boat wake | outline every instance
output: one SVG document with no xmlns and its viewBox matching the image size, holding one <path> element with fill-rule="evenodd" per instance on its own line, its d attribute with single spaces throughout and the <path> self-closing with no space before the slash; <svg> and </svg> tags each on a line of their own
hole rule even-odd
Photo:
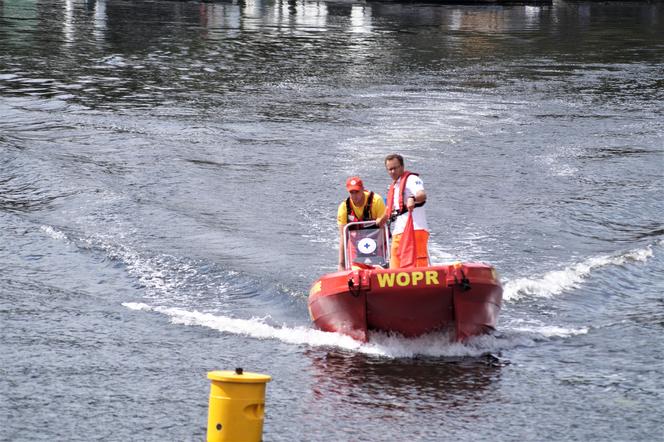
<svg viewBox="0 0 664 442">
<path fill-rule="evenodd" d="M 499 353 L 510 348 L 535 345 L 539 341 L 586 332 L 588 330 L 574 330 L 543 326 L 523 325 L 518 329 L 512 326 L 509 330 L 497 334 L 474 337 L 464 343 L 454 342 L 450 335 L 442 332 L 429 334 L 416 338 L 407 338 L 397 335 L 381 333 L 372 333 L 370 342 L 364 343 L 339 333 L 326 332 L 303 326 L 290 327 L 286 325 L 276 326 L 267 323 L 268 317 L 244 319 L 227 317 L 219 314 L 185 310 L 181 308 L 153 306 L 142 303 L 127 302 L 122 305 L 131 310 L 159 313 L 168 317 L 173 324 L 205 327 L 222 332 L 247 336 L 258 339 L 274 339 L 290 344 L 314 347 L 330 347 L 375 356 L 391 358 L 434 357 L 479 357 L 489 354 Z"/>
<path fill-rule="evenodd" d="M 501 321 L 496 334 L 474 337 L 464 343 L 457 343 L 446 333 L 432 333 L 416 338 L 405 338 L 399 335 L 372 333 L 370 342 L 363 343 L 341 334 L 317 330 L 293 317 L 293 301 L 301 305 L 304 298 L 300 293 L 289 293 L 288 301 L 274 301 L 284 299 L 284 291 L 275 289 L 269 282 L 262 284 L 247 275 L 221 269 L 210 263 L 195 262 L 172 256 L 141 253 L 104 236 L 75 239 L 54 227 L 43 225 L 39 229 L 51 238 L 91 251 L 101 251 L 106 258 L 121 263 L 128 275 L 136 281 L 144 302 L 126 302 L 121 305 L 132 310 L 158 313 L 167 316 L 173 324 L 205 327 L 225 333 L 243 335 L 258 339 L 272 339 L 295 345 L 338 348 L 364 354 L 390 358 L 433 357 L 475 357 L 498 353 L 511 348 L 535 345 L 539 342 L 585 334 L 589 329 L 546 324 L 533 318 L 520 319 L 510 315 Z M 629 262 L 644 262 L 653 255 L 652 246 L 619 254 L 594 257 L 560 270 L 548 272 L 537 278 L 518 278 L 504 283 L 504 300 L 514 301 L 524 297 L 550 297 L 577 287 L 596 269 L 608 266 L 620 266 Z M 261 317 L 266 305 L 270 305 L 271 315 Z M 231 317 L 238 312 L 246 315 L 249 319 Z M 249 301 L 257 297 L 262 298 L 253 303 Z"/>
<path fill-rule="evenodd" d="M 128 245 L 120 243 L 111 235 L 95 234 L 80 238 L 76 238 L 51 226 L 43 225 L 39 229 L 51 238 L 72 244 L 82 250 L 95 253 L 101 253 L 104 259 L 122 264 L 124 270 L 133 279 L 145 298 L 155 303 L 177 303 L 181 306 L 199 306 L 203 303 L 232 306 L 232 302 L 239 303 L 260 293 L 263 287 L 253 279 L 236 271 L 223 269 L 213 263 L 193 260 L 166 254 L 156 254 L 140 251 Z"/>
<path fill-rule="evenodd" d="M 584 326 L 580 327 L 565 327 L 557 325 L 546 324 L 538 319 L 526 319 L 514 318 L 501 325 L 500 330 L 510 334 L 514 337 L 518 334 L 525 342 L 529 341 L 538 342 L 543 340 L 557 338 L 566 338 L 578 335 L 583 335 L 589 333 L 589 327 Z"/>
<path fill-rule="evenodd" d="M 648 244 L 645 248 L 633 250 L 618 254 L 597 256 L 559 270 L 550 271 L 536 278 L 520 278 L 507 281 L 504 285 L 503 301 L 515 301 L 525 297 L 540 297 L 545 298 L 554 296 L 578 287 L 589 277 L 594 270 L 609 266 L 621 266 L 630 262 L 644 262 L 653 256 L 652 246 Z"/>
</svg>

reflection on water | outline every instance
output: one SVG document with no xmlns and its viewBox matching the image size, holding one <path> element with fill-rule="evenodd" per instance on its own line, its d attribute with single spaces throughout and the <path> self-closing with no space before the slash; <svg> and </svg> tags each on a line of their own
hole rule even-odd
<svg viewBox="0 0 664 442">
<path fill-rule="evenodd" d="M 45 96 L 77 101 L 89 106 L 109 105 L 146 106 L 160 101 L 200 99 L 192 95 L 191 89 L 208 93 L 206 100 L 215 100 L 215 96 L 248 87 L 255 89 L 270 79 L 304 83 L 313 82 L 365 81 L 373 76 L 418 69 L 418 74 L 481 62 L 534 59 L 533 65 L 521 67 L 524 76 L 574 75 L 574 69 L 561 60 L 536 61 L 544 51 L 551 55 L 582 52 L 589 63 L 615 62 L 617 56 L 627 61 L 633 56 L 655 59 L 658 54 L 641 49 L 663 37 L 661 27 L 662 4 L 652 2 L 635 7 L 619 2 L 608 5 L 577 3 L 494 5 L 421 5 L 393 3 L 348 3 L 297 1 L 254 1 L 207 3 L 135 2 L 78 1 L 68 0 L 63 3 L 50 1 L 3 1 L 0 14 L 0 91 L 7 93 Z M 582 92 L 608 95 L 640 93 L 657 97 L 661 89 L 645 72 L 642 78 L 634 79 L 631 85 L 609 80 Z M 485 72 L 481 75 L 472 72 L 448 78 L 465 77 L 464 87 L 496 87 L 500 82 L 499 73 Z M 612 22 L 634 12 L 645 18 L 610 35 Z M 603 42 L 615 38 L 619 51 Z M 591 32 L 593 26 L 605 29 L 598 33 Z M 578 34 L 585 25 L 589 31 Z"/>
<path fill-rule="evenodd" d="M 255 31 L 287 32 L 306 37 L 308 32 L 318 32 L 337 29 L 354 33 L 368 33 L 386 31 L 379 22 L 386 18 L 397 18 L 405 25 L 436 26 L 453 31 L 470 31 L 484 33 L 500 33 L 511 29 L 528 30 L 547 28 L 561 32 L 578 30 L 578 25 L 591 24 L 593 18 L 610 17 L 617 20 L 621 14 L 639 15 L 646 28 L 642 31 L 657 33 L 662 5 L 652 2 L 634 7 L 627 2 L 613 2 L 608 5 L 599 5 L 593 2 L 563 2 L 539 1 L 500 5 L 456 4 L 443 5 L 388 2 L 345 2 L 341 3 L 321 1 L 247 0 L 238 2 L 190 3 L 135 2 L 130 6 L 120 2 L 67 0 L 63 2 L 45 1 L 26 2 L 6 0 L 0 4 L 3 40 L 8 40 L 15 44 L 26 44 L 24 31 L 41 31 L 47 23 L 49 32 L 57 31 L 67 43 L 83 40 L 87 31 L 93 31 L 97 41 L 103 39 L 125 39 L 130 42 L 130 35 L 115 34 L 118 29 L 147 37 L 166 36 L 174 29 L 194 28 L 211 39 Z M 139 29 L 139 23 L 159 22 L 164 26 Z M 150 41 L 134 41 L 134 46 L 143 46 Z"/>
<path fill-rule="evenodd" d="M 312 388 L 315 397 L 327 400 L 331 397 L 343 398 L 344 404 L 383 408 L 397 408 L 408 402 L 419 402 L 419 408 L 440 410 L 442 405 L 454 406 L 461 398 L 467 406 L 474 401 L 482 401 L 492 385 L 500 378 L 501 365 L 492 355 L 481 358 L 455 359 L 424 358 L 420 359 L 391 359 L 377 358 L 361 354 L 332 351 L 322 353 L 316 349 L 306 353 L 312 364 L 314 381 Z M 382 397 L 381 401 L 367 401 L 366 398 Z"/>
</svg>

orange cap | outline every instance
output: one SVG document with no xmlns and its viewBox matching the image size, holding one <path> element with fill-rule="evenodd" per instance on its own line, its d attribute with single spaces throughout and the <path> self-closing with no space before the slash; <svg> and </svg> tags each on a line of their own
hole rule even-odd
<svg viewBox="0 0 664 442">
<path fill-rule="evenodd" d="M 352 191 L 353 190 L 357 191 L 361 191 L 364 189 L 362 180 L 358 177 L 357 176 L 353 176 L 353 177 L 348 178 L 346 182 L 346 187 L 348 191 Z"/>
</svg>

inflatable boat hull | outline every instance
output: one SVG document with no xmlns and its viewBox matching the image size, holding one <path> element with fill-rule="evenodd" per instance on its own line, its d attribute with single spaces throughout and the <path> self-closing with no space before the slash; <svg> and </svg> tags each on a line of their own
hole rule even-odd
<svg viewBox="0 0 664 442">
<path fill-rule="evenodd" d="M 470 337 L 488 333 L 495 329 L 502 302 L 502 287 L 492 266 L 479 263 L 457 263 L 448 265 L 439 265 L 423 268 L 391 269 L 361 268 L 328 274 L 316 281 L 311 288 L 308 303 L 310 315 L 317 328 L 326 331 L 342 333 L 361 341 L 367 341 L 371 331 L 392 332 L 409 338 L 440 330 L 452 331 L 456 340 L 462 341 Z"/>
</svg>

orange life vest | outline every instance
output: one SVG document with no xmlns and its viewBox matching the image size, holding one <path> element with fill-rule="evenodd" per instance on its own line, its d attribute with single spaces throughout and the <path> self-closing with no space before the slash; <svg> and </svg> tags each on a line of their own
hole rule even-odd
<svg viewBox="0 0 664 442">
<path fill-rule="evenodd" d="M 408 171 L 404 171 L 404 172 L 400 178 L 401 179 L 399 188 L 400 192 L 399 194 L 398 209 L 393 209 L 394 195 L 394 190 L 396 181 L 392 182 L 389 189 L 387 197 L 387 213 L 391 216 L 398 216 L 402 214 L 407 212 L 407 208 L 404 202 L 404 194 L 408 177 L 411 175 L 419 176 L 419 174 Z M 416 203 L 415 207 L 420 207 L 424 205 L 426 201 L 420 203 Z M 392 214 L 393 210 L 396 210 L 396 213 Z"/>
</svg>

